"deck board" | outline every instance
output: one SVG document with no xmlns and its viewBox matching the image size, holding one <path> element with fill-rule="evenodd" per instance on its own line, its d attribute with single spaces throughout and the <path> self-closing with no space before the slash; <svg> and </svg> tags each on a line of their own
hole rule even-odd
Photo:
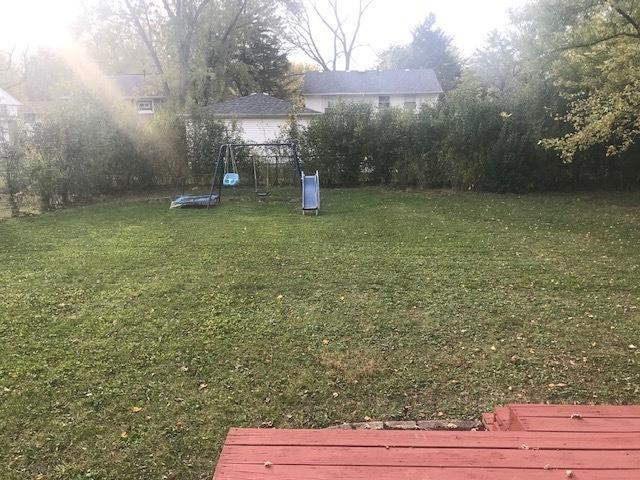
<svg viewBox="0 0 640 480">
<path fill-rule="evenodd" d="M 572 477 L 567 477 L 566 470 L 494 469 L 472 469 L 419 467 L 376 467 L 330 466 L 326 467 L 306 466 L 273 465 L 269 467 L 262 465 L 226 464 L 219 467 L 216 473 L 215 480 L 572 480 L 638 480 L 639 470 L 600 470 L 594 471 L 572 470 Z"/>
<path fill-rule="evenodd" d="M 579 419 L 561 418 L 539 417 L 519 417 L 519 422 L 523 426 L 525 431 L 534 432 L 613 432 L 640 433 L 640 418 L 623 418 L 619 419 L 605 418 L 585 418 Z"/>
<path fill-rule="evenodd" d="M 231 428 L 225 443 L 230 446 L 235 445 L 293 446 L 297 445 L 320 446 L 351 446 L 390 447 L 475 448 L 479 449 L 502 448 L 522 449 L 524 444 L 528 449 L 583 450 L 640 450 L 640 436 L 633 433 L 597 433 L 586 436 L 580 433 L 508 432 L 481 432 L 410 431 L 376 430 L 310 430 L 288 429 L 239 429 Z"/>
<path fill-rule="evenodd" d="M 569 418 L 574 414 L 578 414 L 585 418 L 640 418 L 640 405 L 634 405 L 619 406 L 605 405 L 561 405 L 527 404 L 523 405 L 517 404 L 511 404 L 506 407 L 516 415 L 523 417 L 565 417 Z"/>
<path fill-rule="evenodd" d="M 280 465 L 359 466 L 454 467 L 467 468 L 523 468 L 530 469 L 543 468 L 547 465 L 562 469 L 586 469 L 597 470 L 614 465 L 620 469 L 636 469 L 640 471 L 640 450 L 599 451 L 569 450 L 557 451 L 551 450 L 442 448 L 380 447 L 334 447 L 301 445 L 303 446 L 226 446 L 225 453 L 225 462 L 236 464 L 256 464 L 263 465 L 267 462 Z"/>
<path fill-rule="evenodd" d="M 640 406 L 509 405 L 482 416 L 490 431 L 465 432 L 366 430 L 311 430 L 231 429 L 221 453 L 213 480 L 568 480 L 640 480 Z"/>
</svg>

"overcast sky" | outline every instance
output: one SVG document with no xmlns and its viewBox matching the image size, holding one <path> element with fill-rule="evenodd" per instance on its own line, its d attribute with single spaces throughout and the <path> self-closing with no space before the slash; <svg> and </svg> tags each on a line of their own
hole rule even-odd
<svg viewBox="0 0 640 480">
<path fill-rule="evenodd" d="M 452 36 L 456 45 L 464 55 L 468 55 L 481 46 L 488 32 L 494 29 L 504 29 L 508 24 L 508 9 L 523 5 L 526 0 L 376 0 L 364 20 L 359 43 L 362 45 L 355 54 L 353 69 L 371 68 L 376 64 L 377 54 L 389 45 L 407 43 L 411 38 L 411 31 L 430 12 L 436 13 L 438 25 Z M 5 49 L 14 45 L 21 47 L 28 44 L 33 51 L 39 46 L 61 46 L 70 39 L 69 28 L 80 9 L 83 0 L 0 0 L 0 46 Z M 356 0 L 340 0 L 340 6 L 346 12 L 356 4 Z M 295 55 L 296 61 L 303 58 Z"/>
</svg>

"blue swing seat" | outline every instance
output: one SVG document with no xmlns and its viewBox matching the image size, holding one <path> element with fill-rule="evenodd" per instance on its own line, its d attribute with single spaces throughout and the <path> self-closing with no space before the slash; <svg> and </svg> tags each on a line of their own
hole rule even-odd
<svg viewBox="0 0 640 480">
<path fill-rule="evenodd" d="M 223 178 L 223 185 L 226 186 L 236 186 L 239 184 L 240 178 L 238 173 L 226 173 Z"/>
</svg>

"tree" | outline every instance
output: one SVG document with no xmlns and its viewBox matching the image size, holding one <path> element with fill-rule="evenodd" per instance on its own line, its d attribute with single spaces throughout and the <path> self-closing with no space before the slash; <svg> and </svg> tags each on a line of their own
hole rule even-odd
<svg viewBox="0 0 640 480">
<path fill-rule="evenodd" d="M 530 59 L 537 58 L 538 65 L 554 80 L 568 104 L 566 111 L 557 111 L 557 118 L 572 128 L 564 135 L 547 139 L 544 144 L 559 151 L 565 161 L 571 161 L 577 153 L 605 144 L 607 156 L 617 155 L 631 148 L 640 130 L 640 3 L 636 0 L 574 0 L 560 2 L 556 0 L 540 0 L 536 4 L 523 9 L 515 19 L 522 32 L 521 40 L 522 50 L 528 52 Z"/>
<path fill-rule="evenodd" d="M 201 15 L 211 0 L 162 0 L 163 5 L 171 27 L 171 35 L 174 45 L 174 49 L 177 55 L 178 69 L 178 82 L 177 97 L 180 105 L 185 104 L 190 77 L 191 53 L 193 39 L 198 26 Z M 132 0 L 126 0 L 128 4 Z"/>
<path fill-rule="evenodd" d="M 521 78 L 523 67 L 518 57 L 518 53 L 510 38 L 496 31 L 489 33 L 486 44 L 484 48 L 476 51 L 471 60 L 470 65 L 470 69 L 480 80 L 484 86 L 499 95 L 505 95 L 511 92 Z"/>
<path fill-rule="evenodd" d="M 282 21 L 276 12 L 277 0 L 243 0 L 239 2 L 230 1 L 222 4 L 220 10 L 210 10 L 203 20 L 194 51 L 195 56 L 193 81 L 194 87 L 194 98 L 197 104 L 207 104 L 229 95 L 244 95 L 255 92 L 266 92 L 278 96 L 284 93 L 282 86 L 289 64 L 282 43 Z"/>
<path fill-rule="evenodd" d="M 142 39 L 132 26 L 129 15 L 124 9 L 124 4 L 119 5 L 110 0 L 99 0 L 93 7 L 85 9 L 75 24 L 75 33 L 87 51 L 91 59 L 95 61 L 103 71 L 111 73 L 127 73 L 150 72 L 158 73 L 164 70 L 165 66 L 164 53 L 160 52 L 155 62 Z M 161 44 L 161 24 L 153 24 L 152 29 L 154 34 L 153 45 Z"/>
<path fill-rule="evenodd" d="M 85 42 L 91 46 L 91 51 L 108 70 L 136 72 L 150 69 L 161 76 L 165 95 L 174 98 L 180 108 L 187 106 L 191 100 L 199 104 L 206 104 L 218 100 L 229 93 L 238 94 L 258 90 L 279 93 L 278 84 L 288 67 L 281 39 L 281 21 L 276 9 L 279 0 L 101 0 L 98 6 L 90 12 L 86 21 Z"/>
<path fill-rule="evenodd" d="M 50 101 L 61 97 L 67 95 L 70 85 L 77 80 L 74 75 L 71 69 L 60 54 L 52 50 L 46 49 L 41 49 L 29 56 L 24 63 L 24 79 L 15 90 L 18 95 L 28 101 Z"/>
<path fill-rule="evenodd" d="M 185 105 L 191 74 L 193 41 L 200 24 L 204 11 L 212 4 L 212 0 L 101 0 L 92 17 L 94 21 L 118 27 L 117 32 L 126 34 L 123 38 L 136 50 L 142 45 L 150 59 L 155 70 L 162 78 L 162 85 L 165 95 L 173 95 L 177 100 L 179 105 Z M 115 42 L 111 36 L 111 48 L 124 45 L 122 40 Z M 138 42 L 131 42 L 131 34 L 137 37 Z M 104 29 L 96 28 L 96 32 L 104 32 Z M 171 77 L 177 79 L 172 86 Z"/>
<path fill-rule="evenodd" d="M 21 194 L 26 182 L 25 174 L 24 155 L 19 126 L 14 122 L 8 122 L 4 123 L 0 122 L 0 179 L 8 198 L 11 216 L 17 216 L 20 212 L 20 203 Z"/>
<path fill-rule="evenodd" d="M 413 38 L 410 44 L 403 46 L 394 46 L 382 53 L 380 65 L 383 68 L 408 68 L 412 69 L 425 68 L 433 68 L 442 86 L 445 91 L 451 90 L 458 83 L 462 69 L 458 52 L 452 43 L 452 39 L 445 32 L 435 25 L 436 18 L 432 12 L 413 32 Z"/>
<path fill-rule="evenodd" d="M 288 15 L 288 25 L 289 29 L 288 38 L 289 42 L 325 71 L 338 70 L 340 59 L 344 65 L 344 70 L 350 70 L 354 51 L 357 47 L 357 40 L 365 13 L 376 0 L 358 0 L 356 9 L 346 14 L 340 10 L 338 0 L 311 1 L 309 9 L 302 0 L 289 0 L 286 4 Z M 322 47 L 323 35 L 328 35 L 332 42 L 332 51 L 328 53 Z"/>
<path fill-rule="evenodd" d="M 19 85 L 24 81 L 26 73 L 26 61 L 28 57 L 28 49 L 24 49 L 22 52 L 18 52 L 15 47 L 9 50 L 0 50 L 0 87 L 7 89 L 15 87 Z"/>
<path fill-rule="evenodd" d="M 233 90 L 240 95 L 246 95 L 257 92 L 269 93 L 277 97 L 283 97 L 287 95 L 281 80 L 287 73 L 289 65 L 286 54 L 282 50 L 279 39 L 276 33 L 267 28 L 259 29 L 254 27 L 244 31 L 236 44 L 237 50 L 233 56 L 228 72 L 228 82 Z"/>
</svg>

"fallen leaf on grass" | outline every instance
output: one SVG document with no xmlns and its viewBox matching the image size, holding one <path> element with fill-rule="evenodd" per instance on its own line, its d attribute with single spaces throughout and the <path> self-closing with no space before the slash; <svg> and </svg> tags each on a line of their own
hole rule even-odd
<svg viewBox="0 0 640 480">
<path fill-rule="evenodd" d="M 138 412 L 142 411 L 142 407 L 137 406 L 133 406 L 131 409 L 132 412 L 135 413 L 140 413 Z"/>
<path fill-rule="evenodd" d="M 124 431 L 123 431 L 120 433 L 120 437 L 124 439 L 128 438 L 128 432 Z"/>
</svg>

